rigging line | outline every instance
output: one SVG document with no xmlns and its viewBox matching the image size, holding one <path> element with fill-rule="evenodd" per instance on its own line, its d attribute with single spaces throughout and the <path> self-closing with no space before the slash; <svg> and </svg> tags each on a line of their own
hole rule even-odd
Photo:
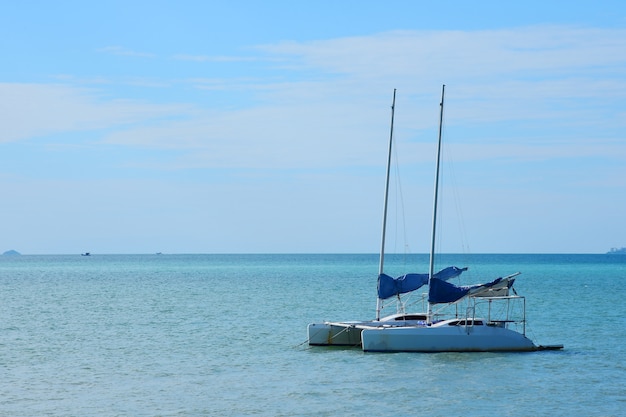
<svg viewBox="0 0 626 417">
<path fill-rule="evenodd" d="M 393 150 L 394 168 L 394 195 L 395 201 L 394 208 L 395 212 L 394 217 L 394 253 L 397 253 L 398 239 L 399 217 L 398 211 L 399 209 L 399 196 L 401 187 L 399 171 L 399 165 L 397 151 L 397 143 Z"/>
<path fill-rule="evenodd" d="M 398 172 L 398 192 L 400 200 L 400 206 L 399 206 L 401 213 L 402 236 L 403 240 L 403 253 L 407 256 L 407 250 L 409 246 L 407 236 L 407 225 L 405 207 L 404 197 L 403 192 L 402 185 L 400 181 L 399 170 Z M 404 260 L 406 266 L 406 257 L 405 255 Z"/>
<path fill-rule="evenodd" d="M 450 145 L 449 141 L 445 141 L 442 147 L 442 158 L 445 162 L 446 168 L 443 173 L 451 201 L 452 206 L 451 208 L 454 212 L 457 228 L 451 231 L 459 233 L 457 239 L 460 240 L 460 261 L 466 264 L 470 263 L 469 255 L 471 255 L 469 240 L 464 216 L 462 200 L 460 190 L 457 179 L 454 161 L 455 159 L 454 150 L 454 146 Z M 473 274 L 473 270 L 470 269 L 466 275 L 457 277 L 460 284 L 467 279 L 472 280 Z M 446 207 L 448 202 L 446 198 L 442 198 L 443 206 Z M 443 128 L 445 136 L 445 122 Z M 447 227 L 445 221 L 443 227 Z M 445 212 L 443 208 L 441 212 Z"/>
<path fill-rule="evenodd" d="M 451 197 L 451 202 L 458 229 L 462 255 L 467 255 L 471 253 L 469 246 L 469 241 L 465 224 L 459 189 L 454 164 L 454 156 L 453 151 L 454 147 L 450 145 L 448 140 L 443 140 L 441 150 L 442 161 L 445 161 L 446 169 L 441 171 L 441 182 L 448 184 L 445 188 L 449 190 L 448 193 L 442 193 L 439 202 L 441 207 L 440 212 L 445 213 L 449 204 L 446 194 Z M 449 231 L 448 222 L 440 222 L 440 231 L 439 236 L 443 237 L 447 235 L 444 230 Z M 447 136 L 445 120 L 447 116 L 444 112 L 442 127 L 442 138 Z M 438 239 L 437 244 L 437 250 L 440 254 L 443 246 L 443 239 Z M 465 257 L 461 260 L 467 263 L 467 258 Z"/>
<path fill-rule="evenodd" d="M 394 167 L 394 183 L 396 191 L 395 195 L 396 199 L 396 203 L 395 208 L 396 212 L 395 219 L 395 229 L 396 229 L 394 245 L 394 250 L 397 254 L 398 238 L 399 235 L 398 230 L 401 226 L 402 231 L 403 247 L 402 253 L 407 254 L 407 249 L 409 246 L 407 240 L 406 221 L 405 206 L 400 171 L 400 165 L 398 151 L 397 140 L 393 150 L 393 157 L 395 162 Z M 406 262 L 406 256 L 404 260 Z"/>
<path fill-rule="evenodd" d="M 451 186 L 452 196 L 460 235 L 463 255 L 471 253 L 469 249 L 469 242 L 466 229 L 458 184 L 457 182 L 456 173 L 454 165 L 454 157 L 451 152 L 454 147 L 449 147 L 446 151 L 448 156 L 446 160 L 448 168 Z"/>
</svg>

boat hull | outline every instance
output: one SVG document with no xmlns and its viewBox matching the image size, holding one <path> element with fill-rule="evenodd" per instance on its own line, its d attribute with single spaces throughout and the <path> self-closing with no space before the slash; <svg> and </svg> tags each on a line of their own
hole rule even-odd
<svg viewBox="0 0 626 417">
<path fill-rule="evenodd" d="M 361 333 L 362 329 L 356 327 L 357 323 L 344 322 L 340 323 L 334 323 L 327 322 L 323 323 L 315 323 L 309 324 L 307 329 L 308 333 L 308 343 L 312 346 L 349 346 L 353 347 L 357 346 L 361 346 Z"/>
<path fill-rule="evenodd" d="M 522 334 L 504 327 L 487 325 L 450 325 L 444 322 L 443 325 L 395 327 L 383 327 L 364 329 L 361 333 L 362 349 L 367 352 L 459 352 L 534 351 L 538 349 L 532 341 Z"/>
<path fill-rule="evenodd" d="M 425 323 L 426 317 L 425 313 L 419 313 L 409 314 L 400 313 L 387 316 L 379 320 L 350 321 L 314 323 L 309 324 L 307 329 L 308 335 L 308 343 L 312 346 L 361 346 L 361 333 L 363 329 L 368 328 L 381 327 L 414 326 Z"/>
</svg>

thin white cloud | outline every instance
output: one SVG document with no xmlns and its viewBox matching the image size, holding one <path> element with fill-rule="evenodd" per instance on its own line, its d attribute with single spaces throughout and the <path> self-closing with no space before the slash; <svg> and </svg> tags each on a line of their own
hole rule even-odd
<svg viewBox="0 0 626 417">
<path fill-rule="evenodd" d="M 391 88 L 399 87 L 396 121 L 398 140 L 427 141 L 436 125 L 440 84 L 449 83 L 446 113 L 446 124 L 484 129 L 484 137 L 452 137 L 456 140 L 494 142 L 494 133 L 489 124 L 524 123 L 535 128 L 535 136 L 544 123 L 561 140 L 565 135 L 554 131 L 558 125 L 575 125 L 591 130 L 596 126 L 607 132 L 600 135 L 610 141 L 626 123 L 617 104 L 626 102 L 626 79 L 623 75 L 626 64 L 626 31 L 619 29 L 596 29 L 569 27 L 544 26 L 502 30 L 476 31 L 397 31 L 365 36 L 307 42 L 285 42 L 259 47 L 265 61 L 291 63 L 268 73 L 231 77 L 195 78 L 184 81 L 198 90 L 235 92 L 245 100 L 229 108 L 197 103 L 187 105 L 155 105 L 144 102 L 103 99 L 96 90 L 75 89 L 64 85 L 1 85 L 2 97 L 14 98 L 5 103 L 8 123 L 1 140 L 6 141 L 65 130 L 110 129 L 104 139 L 109 144 L 160 149 L 179 149 L 190 154 L 177 160 L 177 164 L 218 167 L 325 167 L 347 163 L 368 164 L 378 161 L 381 139 L 386 137 Z M 499 135 L 512 138 L 502 143 L 503 153 L 536 154 L 538 150 L 504 130 Z M 203 61 L 229 60 L 233 58 L 196 55 L 177 55 L 176 59 Z M 183 81 L 151 79 L 149 86 L 179 83 Z M 107 47 L 102 52 L 126 54 L 132 52 L 120 47 Z M 493 151 L 482 149 L 480 153 L 468 151 L 465 155 L 492 155 Z M 140 78 L 133 85 L 146 86 Z M 604 155 L 616 154 L 614 149 Z"/>
<path fill-rule="evenodd" d="M 412 74 L 421 84 L 421 77 L 426 76 L 429 80 L 440 74 L 449 74 L 458 77 L 486 77 L 504 73 L 522 75 L 528 71 L 532 71 L 529 76 L 536 75 L 535 71 L 563 71 L 567 73 L 580 69 L 587 71 L 596 71 L 601 67 L 624 64 L 626 60 L 623 53 L 626 34 L 625 29 L 604 29 L 555 26 L 538 26 L 523 28 L 473 31 L 395 31 L 366 36 L 306 42 L 287 42 L 259 47 L 269 53 L 292 58 L 292 62 L 324 69 L 330 72 L 367 76 L 404 75 Z"/>
<path fill-rule="evenodd" d="M 566 250 L 570 247 L 538 242 L 528 225 L 556 237 L 583 225 L 589 230 L 608 229 L 596 221 L 598 211 L 607 224 L 620 225 L 623 206 L 626 113 L 626 30 L 559 26 L 538 26 L 507 29 L 471 31 L 399 31 L 306 42 L 283 42 L 259 47 L 248 56 L 159 52 L 164 68 L 147 59 L 134 59 L 136 77 L 109 74 L 105 64 L 99 74 L 62 74 L 52 83 L 0 83 L 0 143 L 38 138 L 27 146 L 8 146 L 2 173 L 9 218 L 16 218 L 9 235 L 36 242 L 50 236 L 42 251 L 53 250 L 61 235 L 81 237 L 93 235 L 84 229 L 86 224 L 110 238 L 109 248 L 123 247 L 129 228 L 135 228 L 136 243 L 127 247 L 141 248 L 159 223 L 168 229 L 163 238 L 193 249 L 212 239 L 210 250 L 257 251 L 269 242 L 257 237 L 273 235 L 269 250 L 366 250 L 376 249 L 392 90 L 398 88 L 395 131 L 401 165 L 414 189 L 404 195 L 420 226 L 410 230 L 427 230 L 441 84 L 447 84 L 445 131 L 454 162 L 458 162 L 468 199 L 464 201 L 481 250 L 535 251 Z M 74 132 L 87 132 L 93 140 L 73 152 L 41 152 L 35 145 L 73 146 Z M 100 54 L 141 58 L 158 57 L 118 45 L 99 49 Z M 307 246 L 293 240 L 293 233 L 306 226 Z M 329 249 L 328 235 L 341 244 Z M 503 233 L 517 238 L 500 244 Z M 615 236 L 624 230 L 614 227 Z"/>
<path fill-rule="evenodd" d="M 3 99 L 0 103 L 0 110 L 4 120 L 3 129 L 0 135 L 0 142 L 9 142 L 62 132 L 82 131 L 113 128 L 149 120 L 155 118 L 178 114 L 183 108 L 179 105 L 158 105 L 136 101 L 116 99 L 112 100 L 99 97 L 97 91 L 57 84 L 22 84 L 0 83 L 0 95 Z"/>
<path fill-rule="evenodd" d="M 336 93 L 354 96 L 358 102 L 368 93 L 381 95 L 383 91 L 398 86 L 401 95 L 425 97 L 434 95 L 441 84 L 449 84 L 452 102 L 449 111 L 457 113 L 454 121 L 464 123 L 479 120 L 512 120 L 526 118 L 568 117 L 566 111 L 572 100 L 589 100 L 587 106 L 582 102 L 583 111 L 608 111 L 607 115 L 616 112 L 608 107 L 619 108 L 626 98 L 626 54 L 626 30 L 547 26 L 539 26 L 515 29 L 472 31 L 398 31 L 366 36 L 306 42 L 287 42 L 259 47 L 265 52 L 283 58 L 290 65 L 281 67 L 286 72 L 309 74 L 313 71 L 317 79 L 327 78 L 326 85 L 332 85 Z M 420 104 L 413 104 L 416 115 L 428 110 Z M 286 94 L 294 95 L 302 93 L 296 87 Z M 569 117 L 578 121 L 581 117 Z"/>
<path fill-rule="evenodd" d="M 380 166 L 384 149 L 392 88 L 399 87 L 396 120 L 396 137 L 402 144 L 404 163 L 432 163 L 440 84 L 448 83 L 446 122 L 454 150 L 453 158 L 462 163 L 471 162 L 466 178 L 483 180 L 482 186 L 490 188 L 492 198 L 511 186 L 526 187 L 527 195 L 524 207 L 545 203 L 535 184 L 581 191 L 603 184 L 623 185 L 618 167 L 626 160 L 626 144 L 620 139 L 626 125 L 622 110 L 626 101 L 626 57 L 620 52 L 626 49 L 626 33 L 622 30 L 602 30 L 566 27 L 535 27 L 497 31 L 465 32 L 392 32 L 374 36 L 303 43 L 283 43 L 261 48 L 270 55 L 290 64 L 276 68 L 285 80 L 265 82 L 261 77 L 231 84 L 271 105 L 202 115 L 201 120 L 182 121 L 157 132 L 117 132 L 125 137 L 111 135 L 109 140 L 122 142 L 161 138 L 140 146 L 173 145 L 171 138 L 181 135 L 189 139 L 184 145 L 196 149 L 160 163 L 171 169 L 197 168 L 318 169 L 349 169 L 353 167 Z M 219 88 L 220 79 L 198 82 L 197 86 Z M 477 211 L 492 212 L 483 206 L 491 200 L 471 201 Z M 497 181 L 500 170 L 507 170 L 507 181 Z"/>
<path fill-rule="evenodd" d="M 196 114 L 193 119 L 165 122 L 154 126 L 140 127 L 114 132 L 106 137 L 106 143 L 113 144 L 173 150 L 186 150 L 186 155 L 176 161 L 178 168 L 255 168 L 259 169 L 288 168 L 324 168 L 345 165 L 347 159 L 360 164 L 372 163 L 371 143 L 367 144 L 372 136 L 354 135 L 351 124 L 366 124 L 360 118 L 342 108 L 330 105 L 324 109 L 301 106 L 293 108 L 264 108 L 219 112 L 215 111 Z M 352 122 L 346 123 L 347 118 L 352 118 Z M 384 134 L 386 126 L 379 133 Z"/>
</svg>

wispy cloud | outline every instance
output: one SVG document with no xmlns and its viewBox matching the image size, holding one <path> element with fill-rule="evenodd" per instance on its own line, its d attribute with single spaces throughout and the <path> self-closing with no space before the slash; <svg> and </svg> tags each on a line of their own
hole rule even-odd
<svg viewBox="0 0 626 417">
<path fill-rule="evenodd" d="M 412 74 L 417 78 L 444 75 L 483 77 L 506 73 L 529 77 L 539 75 L 533 71 L 547 71 L 571 73 L 582 69 L 586 72 L 606 71 L 606 66 L 623 65 L 626 59 L 622 53 L 626 29 L 604 29 L 551 26 L 537 26 L 512 29 L 471 31 L 396 31 L 364 36 L 305 42 L 286 42 L 258 47 L 269 53 L 291 58 L 302 65 L 317 67 L 328 71 L 366 76 L 403 75 Z"/>
<path fill-rule="evenodd" d="M 454 92 L 454 101 L 463 107 L 455 120 L 465 123 L 467 118 L 515 118 L 519 115 L 541 117 L 540 112 L 550 109 L 550 105 L 560 105 L 570 100 L 583 99 L 592 101 L 596 109 L 604 109 L 626 99 L 626 29 L 603 29 L 562 26 L 536 26 L 522 28 L 473 31 L 397 31 L 364 36 L 305 42 L 284 42 L 258 47 L 266 53 L 283 59 L 281 66 L 285 73 L 302 74 L 320 80 L 327 86 L 331 84 L 337 93 L 351 95 L 362 100 L 364 95 L 379 95 L 393 87 L 401 88 L 401 95 L 420 96 L 430 95 L 442 84 L 448 84 Z M 295 87 L 288 94 L 294 95 L 302 93 Z"/>
<path fill-rule="evenodd" d="M 462 133 L 462 140 L 482 152 L 465 152 L 466 157 L 497 154 L 545 155 L 531 144 L 553 134 L 552 140 L 575 140 L 559 126 L 578 126 L 580 134 L 595 135 L 609 142 L 619 135 L 626 123 L 622 110 L 626 101 L 626 30 L 542 26 L 513 29 L 480 31 L 392 31 L 373 35 L 306 42 L 283 42 L 258 47 L 259 56 L 247 57 L 178 54 L 173 58 L 182 61 L 243 63 L 232 76 L 224 73 L 210 78 L 128 80 L 124 83 L 136 86 L 186 85 L 213 93 L 235 93 L 244 100 L 233 106 L 220 107 L 209 102 L 155 105 L 148 102 L 104 99 L 98 89 L 71 88 L 67 85 L 3 85 L 2 96 L 16 98 L 7 109 L 9 122 L 1 140 L 7 141 L 64 129 L 109 129 L 104 138 L 108 144 L 159 149 L 178 149 L 191 152 L 187 160 L 191 165 L 230 166 L 284 167 L 374 163 L 379 154 L 379 139 L 385 136 L 391 90 L 398 86 L 397 127 L 398 140 L 425 141 L 436 126 L 440 84 L 449 84 L 447 124 L 472 129 Z M 500 137 L 514 134 L 506 131 L 507 124 L 524 125 L 524 138 L 512 136 L 489 150 L 480 148 L 479 143 L 495 143 Z M 260 60 L 276 70 L 248 75 L 245 63 Z M 116 46 L 103 48 L 102 52 L 135 56 L 151 56 Z M 616 153 L 615 148 L 596 146 L 597 152 Z"/>
<path fill-rule="evenodd" d="M 104 99 L 97 90 L 73 87 L 61 84 L 22 84 L 0 83 L 0 95 L 5 99 L 0 102 L 3 117 L 7 119 L 0 137 L 0 142 L 9 142 L 63 132 L 86 131 L 126 126 L 164 116 L 171 117 L 181 111 L 186 106 L 174 105 L 160 105 L 137 101 L 120 99 Z"/>
<path fill-rule="evenodd" d="M 18 237 L 50 200 L 56 203 L 50 217 L 36 226 L 38 236 L 45 227 L 56 240 L 59 231 L 48 229 L 67 213 L 68 200 L 76 212 L 94 214 L 111 222 L 97 221 L 124 237 L 118 218 L 140 223 L 154 207 L 174 214 L 161 223 L 179 226 L 181 217 L 189 220 L 191 235 L 209 236 L 222 226 L 221 236 L 233 236 L 232 230 L 254 231 L 247 240 L 255 241 L 259 224 L 290 229 L 275 238 L 289 242 L 305 216 L 323 241 L 329 236 L 345 236 L 345 248 L 352 248 L 369 220 L 379 216 L 378 193 L 383 181 L 392 89 L 398 88 L 395 133 L 401 166 L 420 171 L 420 187 L 429 187 L 436 135 L 441 84 L 448 84 L 444 130 L 453 162 L 463 165 L 463 181 L 471 186 L 470 205 L 485 248 L 501 250 L 492 243 L 501 241 L 503 228 L 498 225 L 487 235 L 482 227 L 504 213 L 513 220 L 507 234 L 521 236 L 539 219 L 547 219 L 540 229 L 553 231 L 555 221 L 563 224 L 552 236 L 573 230 L 572 224 L 587 224 L 590 230 L 613 229 L 586 221 L 586 213 L 601 212 L 616 225 L 623 216 L 623 192 L 596 193 L 603 186 L 623 190 L 626 119 L 626 30 L 563 26 L 536 26 L 505 29 L 470 31 L 396 31 L 324 40 L 278 42 L 253 48 L 250 54 L 207 53 L 191 54 L 159 51 L 157 55 L 119 46 L 101 47 L 102 71 L 60 74 L 50 83 L 0 83 L 1 142 L 25 142 L 7 145 L 1 176 L 26 179 L 31 188 L 15 185 L 9 198 L 16 216 L 27 219 L 12 234 Z M 31 212 L 24 218 L 22 195 L 48 195 L 28 205 Z M 422 219 L 429 217 L 427 204 L 422 200 L 410 203 Z M 113 56 L 136 57 L 128 73 Z M 239 211 L 228 227 L 218 224 L 235 209 Z M 85 204 L 81 190 L 89 188 L 95 201 Z M 536 234 L 531 234 L 526 248 L 536 249 Z M 63 178 L 74 179 L 74 186 L 64 192 L 64 183 Z M 187 198 L 182 201 L 178 190 L 187 187 Z M 180 216 L 180 210 L 196 210 L 193 215 Z M 93 178 L 107 183 L 93 188 Z M 136 179 L 149 178 L 149 187 Z M 215 227 L 203 221 L 216 218 Z M 80 140 L 80 149 L 68 149 Z M 124 204 L 136 209 L 124 212 Z M 58 71 L 73 71 L 73 65 Z M 411 192 L 409 199 L 423 194 Z M 195 204 L 200 195 L 204 205 Z M 146 231 L 155 227 L 145 222 Z M 337 224 L 346 230 L 338 234 Z"/>
</svg>

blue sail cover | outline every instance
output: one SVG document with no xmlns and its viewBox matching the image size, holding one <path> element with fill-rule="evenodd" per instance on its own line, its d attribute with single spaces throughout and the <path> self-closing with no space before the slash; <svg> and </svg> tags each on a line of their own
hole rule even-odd
<svg viewBox="0 0 626 417">
<path fill-rule="evenodd" d="M 393 277 L 385 274 L 380 274 L 378 278 L 378 298 L 385 299 L 401 294 L 417 290 L 428 283 L 428 274 L 409 273 L 394 279 Z M 444 269 L 436 273 L 433 277 L 443 282 L 455 277 L 459 276 L 462 272 L 467 270 L 467 268 L 460 268 L 453 266 Z"/>
<path fill-rule="evenodd" d="M 514 280 L 508 279 L 498 278 L 493 281 L 488 283 L 469 286 L 458 286 L 433 277 L 430 283 L 428 302 L 433 304 L 440 303 L 451 303 L 457 301 L 469 294 L 480 293 L 501 283 L 503 287 L 507 287 L 510 288 L 513 284 Z"/>
</svg>

